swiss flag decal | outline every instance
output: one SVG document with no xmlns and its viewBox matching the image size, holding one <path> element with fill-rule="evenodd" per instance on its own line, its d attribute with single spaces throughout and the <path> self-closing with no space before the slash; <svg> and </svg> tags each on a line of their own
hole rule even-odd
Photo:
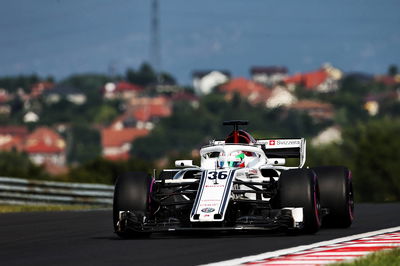
<svg viewBox="0 0 400 266">
<path fill-rule="evenodd" d="M 275 145 L 275 140 L 269 140 L 269 145 Z"/>
</svg>

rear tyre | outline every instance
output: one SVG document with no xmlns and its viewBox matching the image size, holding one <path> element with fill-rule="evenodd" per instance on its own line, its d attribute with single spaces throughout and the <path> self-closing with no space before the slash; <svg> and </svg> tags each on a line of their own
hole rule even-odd
<svg viewBox="0 0 400 266">
<path fill-rule="evenodd" d="M 323 219 L 323 225 L 328 227 L 345 228 L 350 227 L 354 218 L 354 196 L 352 183 L 351 172 L 348 168 L 341 166 L 324 166 L 312 168 L 318 177 L 321 196 L 321 208 L 328 208 L 328 214 Z"/>
<path fill-rule="evenodd" d="M 312 234 L 316 233 L 319 229 L 321 225 L 320 215 L 319 192 L 318 182 L 315 174 L 311 171 L 307 169 L 293 169 L 282 172 L 278 182 L 279 186 L 279 202 L 280 208 L 289 207 L 303 207 L 303 216 L 304 220 L 302 232 Z"/>
<path fill-rule="evenodd" d="M 118 236 L 123 238 L 146 237 L 150 235 L 150 232 L 145 232 L 141 226 L 143 222 L 143 218 L 148 214 L 149 208 L 149 196 L 151 183 L 151 179 L 148 174 L 141 172 L 130 172 L 122 175 L 118 178 L 115 185 L 113 203 L 113 222 L 114 230 Z M 124 224 L 119 224 L 119 219 L 120 211 L 128 211 L 133 214 L 134 221 L 136 220 L 135 224 L 137 228 L 133 230 Z"/>
</svg>

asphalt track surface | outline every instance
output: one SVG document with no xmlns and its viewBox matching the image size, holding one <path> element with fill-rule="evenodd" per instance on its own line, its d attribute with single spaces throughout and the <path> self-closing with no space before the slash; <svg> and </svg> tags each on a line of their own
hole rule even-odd
<svg viewBox="0 0 400 266">
<path fill-rule="evenodd" d="M 0 214 L 0 265 L 195 265 L 220 261 L 317 242 L 396 226 L 400 226 L 400 203 L 389 204 L 356 204 L 356 219 L 351 228 L 347 229 L 323 229 L 314 235 L 307 235 L 289 236 L 277 233 L 237 234 L 218 233 L 206 234 L 154 234 L 148 239 L 120 240 L 113 232 L 111 214 L 111 210 L 96 211 L 32 213 L 18 213 Z"/>
</svg>

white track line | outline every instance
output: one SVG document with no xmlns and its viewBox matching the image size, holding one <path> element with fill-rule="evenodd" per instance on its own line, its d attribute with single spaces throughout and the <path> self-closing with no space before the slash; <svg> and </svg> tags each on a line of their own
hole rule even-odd
<svg viewBox="0 0 400 266">
<path fill-rule="evenodd" d="M 354 235 L 335 239 L 326 241 L 319 242 L 307 245 L 303 245 L 291 248 L 268 252 L 263 253 L 256 255 L 249 256 L 223 261 L 207 264 L 203 264 L 203 266 L 207 265 L 208 266 L 226 266 L 239 265 L 244 263 L 258 261 L 270 258 L 294 253 L 322 246 L 333 245 L 339 243 L 373 236 L 393 232 L 400 231 L 400 226 L 394 227 L 375 231 Z"/>
</svg>

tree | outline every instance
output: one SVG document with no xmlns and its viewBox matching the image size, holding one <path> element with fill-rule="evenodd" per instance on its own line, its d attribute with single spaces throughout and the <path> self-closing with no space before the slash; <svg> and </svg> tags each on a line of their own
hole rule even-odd
<svg viewBox="0 0 400 266">
<path fill-rule="evenodd" d="M 132 69 L 128 69 L 126 73 L 126 78 L 129 82 L 142 86 L 148 86 L 157 83 L 157 75 L 151 66 L 147 63 L 143 63 L 140 67 L 138 71 L 136 71 Z"/>
<path fill-rule="evenodd" d="M 9 152 L 0 152 L 0 171 L 2 176 L 15 177 L 31 179 L 44 179 L 48 178 L 48 176 L 42 167 L 34 165 L 26 154 L 14 151 Z"/>
<path fill-rule="evenodd" d="M 104 104 L 100 106 L 99 107 L 97 111 L 92 114 L 93 120 L 94 123 L 99 124 L 109 124 L 113 119 L 117 117 L 118 113 L 117 108 L 109 104 Z"/>
<path fill-rule="evenodd" d="M 398 173 L 400 172 L 400 139 L 397 137 L 400 131 L 400 120 L 394 120 L 385 118 L 380 120 L 371 121 L 365 124 L 359 124 L 355 127 L 347 131 L 345 137 L 353 141 L 345 145 L 344 150 L 353 161 L 355 186 L 358 187 L 360 199 L 366 201 L 391 201 L 400 200 L 400 178 Z"/>
<path fill-rule="evenodd" d="M 99 131 L 85 124 L 74 124 L 67 132 L 67 138 L 68 146 L 67 161 L 71 164 L 77 163 L 81 164 L 93 160 L 101 155 L 101 139 Z"/>
<path fill-rule="evenodd" d="M 156 73 L 154 69 L 153 69 L 151 65 L 145 62 L 144 64 L 143 62 L 137 71 L 131 68 L 128 68 L 125 75 L 126 80 L 129 82 L 145 87 L 152 85 L 159 84 L 157 83 L 162 83 L 174 85 L 176 84 L 176 80 L 175 79 L 171 74 L 164 72 L 160 73 Z"/>
<path fill-rule="evenodd" d="M 390 65 L 388 69 L 388 75 L 391 76 L 396 76 L 398 73 L 398 69 L 397 65 Z"/>
<path fill-rule="evenodd" d="M 176 85 L 176 80 L 171 74 L 163 72 L 164 73 L 160 73 L 160 79 L 161 83 L 173 85 Z"/>
<path fill-rule="evenodd" d="M 42 80 L 44 80 L 35 74 L 31 74 L 33 75 L 21 75 L 14 77 L 4 77 L 0 78 L 0 88 L 4 88 L 11 92 L 15 92 L 20 88 L 22 88 L 26 90 L 30 89 L 34 84 Z"/>
</svg>

